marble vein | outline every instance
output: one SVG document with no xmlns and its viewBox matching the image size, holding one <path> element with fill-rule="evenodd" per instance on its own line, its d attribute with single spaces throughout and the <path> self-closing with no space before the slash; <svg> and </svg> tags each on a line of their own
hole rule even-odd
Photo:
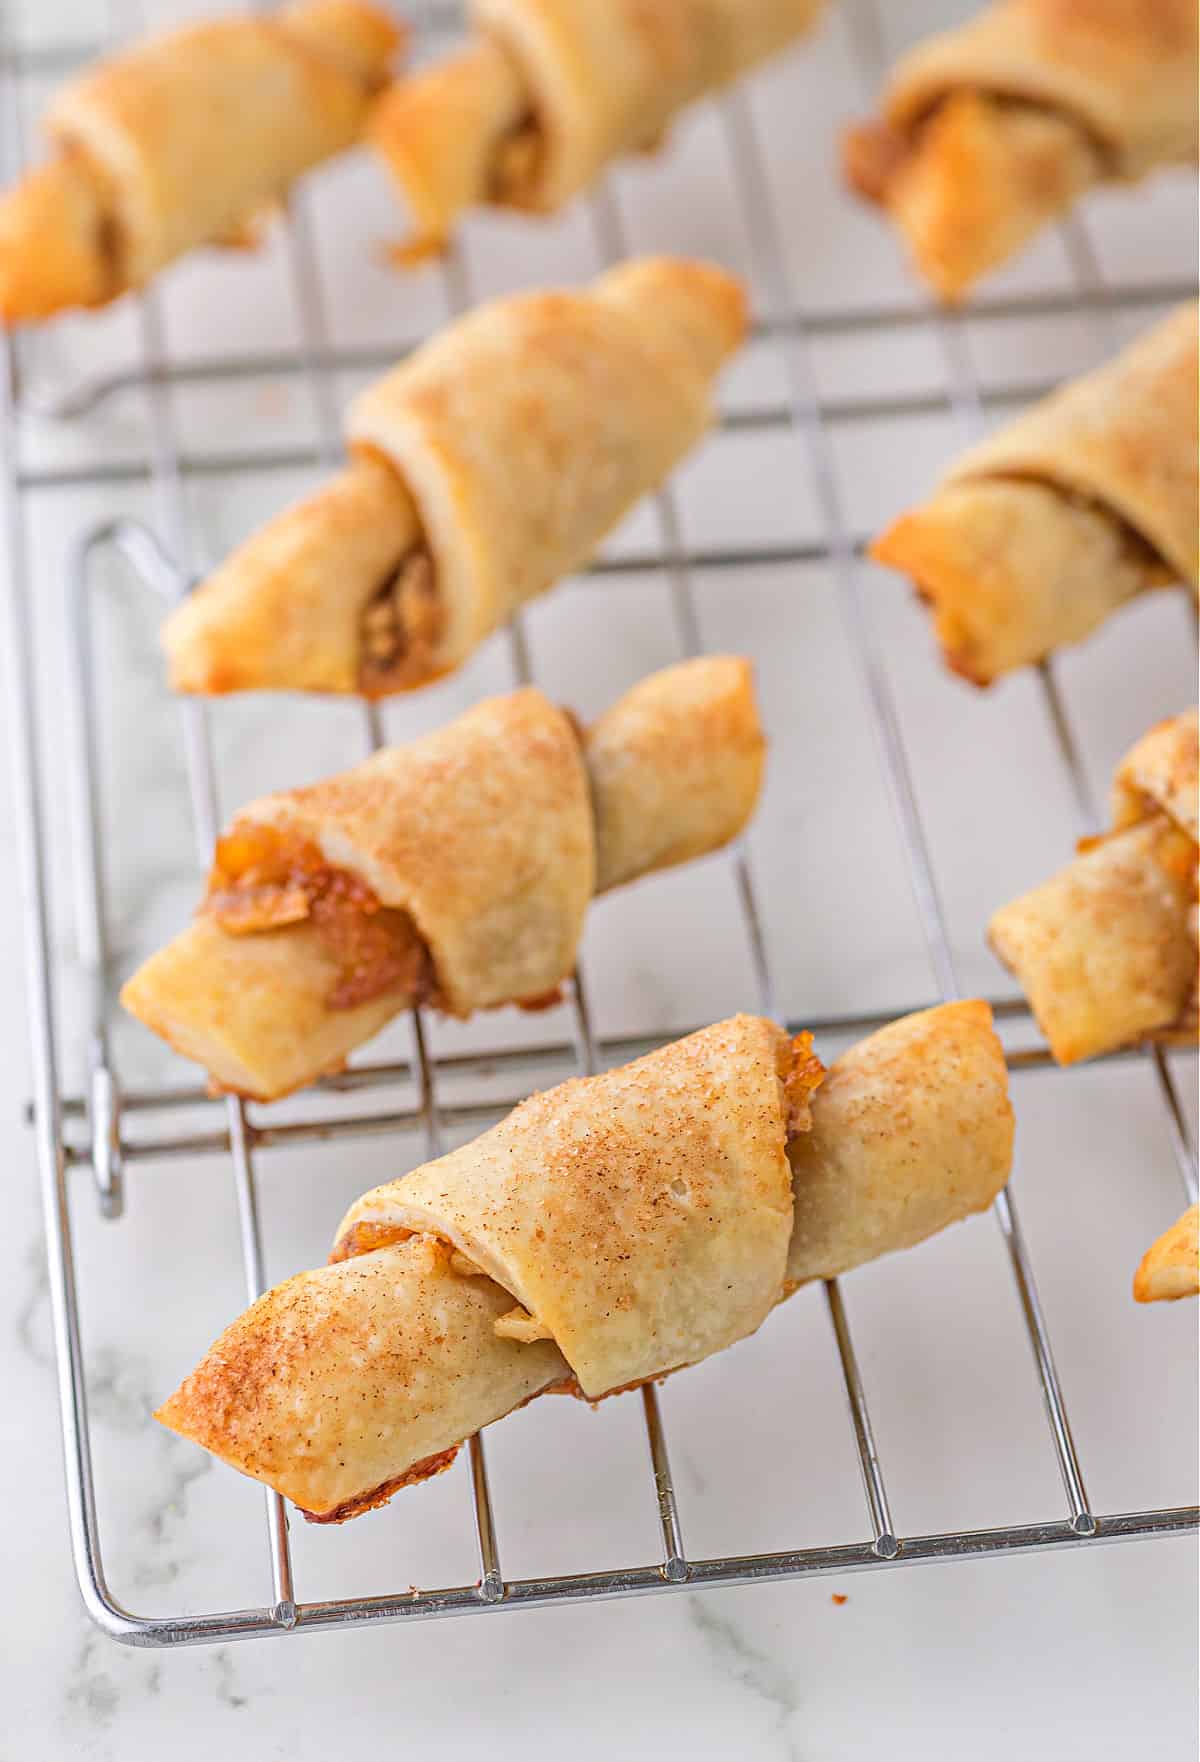
<svg viewBox="0 0 1200 1762">
<path fill-rule="evenodd" d="M 770 1717 L 769 1733 L 778 1743 L 778 1755 L 786 1762 L 803 1762 L 798 1739 L 788 1727 L 801 1710 L 799 1692 L 786 1668 L 779 1660 L 760 1650 L 714 1598 L 694 1595 L 688 1599 L 689 1617 L 716 1665 L 725 1675 L 748 1691 Z"/>
</svg>

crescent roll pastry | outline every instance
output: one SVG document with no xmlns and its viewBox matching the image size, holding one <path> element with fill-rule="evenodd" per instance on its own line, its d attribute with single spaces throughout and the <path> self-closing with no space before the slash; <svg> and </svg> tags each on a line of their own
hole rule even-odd
<svg viewBox="0 0 1200 1762">
<path fill-rule="evenodd" d="M 795 1218 L 786 1274 L 792 1283 L 836 1276 L 883 1254 L 915 1244 L 992 1203 L 1011 1165 L 1014 1128 L 1003 1050 L 995 1034 L 988 1004 L 974 1000 L 949 1004 L 907 1016 L 870 1035 L 834 1062 L 813 1102 L 811 1131 L 795 1138 L 789 1149 L 794 1177 Z"/>
<path fill-rule="evenodd" d="M 1175 1043 L 1193 1042 L 1197 1034 L 1197 715 L 1194 710 L 1154 727 L 1121 762 L 1114 784 L 1112 829 L 1101 838 L 1084 840 L 1075 859 L 1060 874 L 994 914 L 987 936 L 996 954 L 1016 975 L 1058 1063 L 1067 1064 L 1144 1039 Z"/>
<path fill-rule="evenodd" d="M 546 214 L 560 209 L 619 155 L 656 148 L 683 106 L 724 86 L 790 42 L 811 25 L 823 0 L 472 0 L 473 39 L 447 59 L 391 87 L 374 112 L 370 135 L 404 193 L 417 233 L 401 255 L 416 256 L 445 246 L 462 212 L 484 202 Z"/>
<path fill-rule="evenodd" d="M 384 694 L 421 685 L 459 666 L 480 642 L 519 607 L 589 560 L 600 542 L 641 497 L 658 486 L 711 425 L 714 378 L 745 335 L 745 300 L 740 283 L 714 266 L 654 257 L 625 263 L 583 291 L 524 294 L 488 303 L 455 324 L 355 399 L 346 422 L 353 463 L 322 489 L 251 537 L 165 624 L 164 641 L 176 690 L 206 693 L 265 688 Z"/>
<path fill-rule="evenodd" d="M 1013 1137 L 1004 1063 L 986 1005 L 971 1002 L 931 1011 L 882 1031 L 824 1072 L 806 1034 L 792 1042 L 766 1019 L 738 1015 L 618 1069 L 536 1095 L 475 1141 L 361 1198 L 341 1223 L 332 1263 L 270 1291 L 230 1327 L 157 1415 L 163 1423 L 280 1491 L 321 1522 L 349 1518 L 447 1465 L 465 1436 L 543 1390 L 557 1388 L 595 1398 L 700 1359 L 753 1331 L 800 1279 L 825 1277 L 921 1238 L 990 1203 L 1009 1175 Z M 879 1207 L 876 1227 L 861 1215 L 863 1205 Z"/>
<path fill-rule="evenodd" d="M 267 16 L 244 14 L 202 22 L 148 38 L 85 72 L 57 93 L 44 119 L 54 155 L 0 199 L 0 317 L 9 323 L 43 319 L 67 307 L 96 307 L 142 285 L 169 262 L 198 245 L 245 241 L 257 218 L 308 169 L 356 143 L 402 37 L 389 16 L 367 0 L 294 0 Z"/>
<path fill-rule="evenodd" d="M 206 900 L 193 924 L 135 972 L 122 991 L 123 1005 L 181 1052 L 203 1064 L 218 1087 L 269 1101 L 340 1067 L 348 1053 L 406 1007 L 426 1000 L 456 1017 L 506 1003 L 538 1004 L 551 1000 L 574 967 L 588 902 L 594 893 L 717 849 L 744 829 L 758 798 L 765 750 L 748 661 L 708 656 L 674 666 L 639 683 L 586 732 L 533 687 L 484 702 L 436 733 L 381 752 L 341 776 L 257 801 L 240 812 L 217 846 Z"/>
<path fill-rule="evenodd" d="M 956 462 L 927 502 L 900 517 L 871 547 L 872 558 L 911 577 L 931 611 L 947 665 L 977 685 L 986 685 L 1009 670 L 1038 661 L 1061 645 L 1081 640 L 1123 603 L 1148 588 L 1179 581 L 1200 586 L 1197 421 L 1197 307 L 1187 304 L 1099 369 L 1067 385 L 970 450 Z"/>
<path fill-rule="evenodd" d="M 589 1399 L 702 1358 L 756 1330 L 781 1294 L 792 1220 L 791 1177 L 785 1149 L 790 1045 L 784 1033 L 762 1018 L 737 1017 L 620 1068 L 536 1094 L 483 1136 L 359 1200 L 346 1215 L 337 1236 L 351 1238 L 360 1225 L 436 1236 L 510 1293 L 526 1319 L 556 1343 Z"/>
<path fill-rule="evenodd" d="M 1171 1301 L 1200 1294 L 1200 1207 L 1193 1205 L 1167 1231 L 1154 1242 L 1141 1261 L 1134 1278 L 1133 1295 L 1137 1302 Z"/>
<path fill-rule="evenodd" d="M 370 1510 L 402 1487 L 448 1468 L 464 1438 L 570 1374 L 552 1341 L 518 1342 L 495 1331 L 495 1322 L 513 1306 L 511 1296 L 489 1280 L 456 1274 L 445 1246 L 427 1237 L 413 1237 L 350 1260 L 302 1273 L 271 1290 L 231 1326 L 157 1416 L 165 1425 L 203 1445 L 255 1478 L 281 1489 L 309 1517 L 332 1523 Z"/>
<path fill-rule="evenodd" d="M 1103 183 L 1135 180 L 1164 165 L 1195 160 L 1197 152 L 1197 11 L 1193 0 L 997 0 L 964 24 L 918 45 L 898 63 L 884 91 L 881 119 L 849 130 L 843 146 L 848 182 L 887 211 L 921 273 L 943 300 L 956 301 L 982 275 L 1016 254 L 1040 228 L 1067 211 L 1087 188 Z"/>
</svg>

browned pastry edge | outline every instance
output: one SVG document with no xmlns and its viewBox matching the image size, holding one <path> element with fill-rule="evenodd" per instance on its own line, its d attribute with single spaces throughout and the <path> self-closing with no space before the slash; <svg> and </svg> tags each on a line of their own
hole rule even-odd
<svg viewBox="0 0 1200 1762">
<path fill-rule="evenodd" d="M 318 1525 L 340 1524 L 386 1504 L 398 1492 L 409 1486 L 431 1478 L 450 1469 L 460 1450 L 462 1444 L 455 1444 L 446 1450 L 435 1454 L 415 1464 L 404 1473 L 323 1513 L 316 1513 L 297 1507 L 307 1522 Z"/>
</svg>

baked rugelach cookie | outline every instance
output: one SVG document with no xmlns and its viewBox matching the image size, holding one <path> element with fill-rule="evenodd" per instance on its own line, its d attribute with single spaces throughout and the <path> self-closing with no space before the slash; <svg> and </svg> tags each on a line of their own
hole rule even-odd
<svg viewBox="0 0 1200 1762">
<path fill-rule="evenodd" d="M 1042 227 L 1067 212 L 1087 189 L 1104 183 L 1136 180 L 1164 165 L 1194 161 L 1197 155 L 1197 10 L 1193 0 L 997 0 L 970 21 L 918 45 L 899 62 L 883 92 L 881 119 L 852 129 L 844 137 L 843 167 L 852 186 L 886 210 L 921 274 L 944 301 L 956 301 L 983 275 L 1015 255 Z"/>
<path fill-rule="evenodd" d="M 1068 1064 L 1142 1040 L 1184 1044 L 1197 1038 L 1197 872 L 1198 808 L 1197 713 L 1193 710 L 1156 726 L 1131 749 L 1115 773 L 1110 832 L 1082 842 L 1073 861 L 1049 881 L 995 913 L 987 930 L 991 947 L 1017 977 L 1057 1062 Z"/>
<path fill-rule="evenodd" d="M 1193 1205 L 1167 1231 L 1154 1242 L 1143 1258 L 1134 1277 L 1133 1294 L 1136 1301 L 1143 1303 L 1174 1300 L 1200 1295 L 1200 1207 Z"/>
<path fill-rule="evenodd" d="M 1197 307 L 1185 305 L 1102 367 L 1059 389 L 958 459 L 928 501 L 902 516 L 871 545 L 872 558 L 909 576 L 930 610 L 947 665 L 978 686 L 1084 638 L 1122 604 L 1150 588 L 1182 581 L 1195 591 L 1200 584 L 1197 419 Z"/>
<path fill-rule="evenodd" d="M 252 242 L 258 222 L 304 172 L 357 143 L 403 37 L 389 16 L 367 0 L 293 0 L 267 15 L 244 14 L 202 22 L 147 38 L 89 69 L 58 92 L 44 117 L 53 155 L 0 199 L 0 319 L 12 323 L 44 319 L 68 307 L 98 307 L 145 283 L 164 266 L 195 246 Z"/>
<path fill-rule="evenodd" d="M 537 1094 L 479 1139 L 360 1199 L 340 1225 L 331 1264 L 280 1284 L 235 1321 L 156 1416 L 167 1426 L 281 1492 L 317 1521 L 340 1521 L 383 1503 L 400 1488 L 446 1468 L 470 1433 L 546 1390 L 597 1398 L 694 1362 L 751 1333 L 798 1283 L 841 1273 L 986 1208 L 1008 1179 L 1014 1137 L 1005 1061 L 984 1002 L 947 1004 L 891 1024 L 823 1070 L 806 1034 L 793 1041 L 766 1019 L 738 1015 L 618 1069 Z"/>
<path fill-rule="evenodd" d="M 453 325 L 354 401 L 346 425 L 353 463 L 324 487 L 255 534 L 170 617 L 163 632 L 173 686 L 182 692 L 212 693 L 254 689 L 300 689 L 379 696 L 425 684 L 459 666 L 482 640 L 521 605 L 588 561 L 601 541 L 639 499 L 658 486 L 711 425 L 714 379 L 746 332 L 742 284 L 716 267 L 668 257 L 627 262 L 582 290 L 525 294 L 488 303 Z"/>
<path fill-rule="evenodd" d="M 392 87 L 375 108 L 371 140 L 403 190 L 416 232 L 400 255 L 414 257 L 446 246 L 463 211 L 484 203 L 545 214 L 559 210 L 621 154 L 657 148 L 683 106 L 731 82 L 796 38 L 812 24 L 824 0 L 472 0 L 473 38 L 450 57 Z"/>
<path fill-rule="evenodd" d="M 136 971 L 121 993 L 125 1008 L 208 1072 L 215 1086 L 266 1102 L 340 1068 L 348 1054 L 406 1007 L 425 1001 L 456 1017 L 511 1002 L 533 1007 L 551 1000 L 572 971 L 592 895 L 717 849 L 739 835 L 756 807 L 766 752 L 748 662 L 737 657 L 707 657 L 675 665 L 641 681 L 586 730 L 533 687 L 486 701 L 430 736 L 385 750 L 340 776 L 258 801 L 240 812 L 217 845 L 206 898 L 193 924 Z"/>
</svg>

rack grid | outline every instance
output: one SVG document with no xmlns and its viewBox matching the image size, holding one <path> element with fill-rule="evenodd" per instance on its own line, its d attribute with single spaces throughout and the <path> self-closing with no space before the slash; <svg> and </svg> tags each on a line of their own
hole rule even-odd
<svg viewBox="0 0 1200 1762">
<path fill-rule="evenodd" d="M 187 591 L 188 520 L 183 475 L 340 461 L 335 374 L 388 364 L 407 348 L 339 348 L 331 342 L 303 191 L 286 214 L 290 269 L 301 327 L 300 350 L 172 361 L 155 293 L 138 300 L 140 359 L 130 370 L 81 380 L 38 409 L 63 421 L 83 417 L 118 390 L 138 390 L 145 400 L 150 445 L 145 460 L 29 468 L 20 461 L 15 418 L 22 385 L 18 347 L 7 338 L 0 367 L 0 536 L 8 586 L 6 659 L 26 916 L 34 1091 L 30 1108 L 44 1202 L 72 1549 L 83 1602 L 103 1630 L 132 1646 L 158 1647 L 966 1558 L 1181 1533 L 1200 1523 L 1195 1506 L 1100 1515 L 1092 1507 L 1014 1201 L 1006 1190 L 993 1207 L 1016 1287 L 1064 1496 L 1063 1510 L 1039 1523 L 911 1536 L 897 1533 L 847 1316 L 836 1281 L 824 1290 L 862 1477 L 870 1533 L 860 1542 L 762 1554 L 693 1559 L 687 1552 L 656 1388 L 641 1390 L 652 1485 L 661 1533 L 661 1557 L 639 1567 L 524 1580 L 504 1577 L 482 1436 L 470 1440 L 470 1493 L 480 1572 L 476 1584 L 305 1603 L 296 1594 L 284 1501 L 266 1492 L 271 1594 L 260 1607 L 145 1618 L 120 1606 L 105 1582 L 67 1188 L 76 1170 L 90 1169 L 102 1213 L 121 1217 L 125 1169 L 140 1162 L 196 1155 L 229 1160 L 237 1201 L 247 1299 L 265 1285 L 255 1166 L 259 1153 L 303 1140 L 386 1135 L 419 1127 L 432 1157 L 448 1128 L 494 1120 L 520 1098 L 522 1074 L 558 1060 L 586 1073 L 660 1043 L 650 1037 L 597 1039 L 580 979 L 570 987 L 571 1043 L 434 1059 L 419 1010 L 413 1015 L 413 1061 L 364 1062 L 318 1086 L 323 1095 L 357 1098 L 406 1080 L 415 1083 L 416 1108 L 322 1113 L 284 1124 L 259 1122 L 238 1099 L 211 1100 L 196 1086 L 123 1090 L 110 1049 L 102 976 L 110 965 L 96 753 L 99 735 L 90 610 L 93 559 L 116 549 L 140 578 L 171 602 Z M 755 328 L 777 348 L 784 394 L 779 404 L 723 415 L 722 426 L 775 428 L 800 438 L 825 529 L 820 541 L 744 549 L 687 549 L 671 488 L 656 498 L 661 549 L 597 562 L 595 571 L 658 571 L 667 582 L 680 651 L 697 652 L 701 641 L 692 574 L 758 562 L 828 564 L 867 701 L 939 998 L 960 995 L 951 942 L 889 678 L 857 574 L 862 539 L 847 528 L 835 472 L 830 430 L 839 420 L 951 410 L 970 431 L 989 405 L 1023 401 L 1046 387 L 981 389 L 958 317 L 886 305 L 807 316 L 796 297 L 756 119 L 741 92 L 720 100 L 721 125 L 770 316 Z M 76 546 L 71 582 L 72 668 L 79 699 L 75 824 L 82 855 L 77 915 L 83 964 L 94 974 L 85 1095 L 63 1094 L 59 1078 L 28 581 L 23 491 L 51 484 L 94 486 L 147 477 L 155 492 L 155 529 L 125 517 L 88 530 Z M 317 446 L 189 457 L 180 443 L 168 391 L 173 384 L 231 381 L 258 373 L 304 376 L 319 420 Z M 823 398 L 814 372 L 814 339 L 918 322 L 934 326 L 945 370 L 945 387 L 866 398 Z M 977 301 L 972 315 L 1086 314 L 1102 354 L 1117 310 L 1191 294 L 1174 282 L 1115 289 L 1102 281 L 1084 222 L 1076 217 L 1063 230 L 1076 285 L 1071 292 Z M 193 700 L 180 709 L 198 855 L 205 863 L 216 833 L 215 780 L 205 707 Z M 1113 1056 L 1150 1062 L 1185 1192 L 1196 1198 L 1196 1157 L 1168 1060 L 1157 1048 Z M 730 858 L 748 939 L 759 1008 L 778 1014 L 749 855 L 740 848 Z M 1039 681 L 1084 832 L 1096 827 L 1096 811 L 1051 664 Z M 27 52 L 0 44 L 0 105 L 17 137 L 20 81 L 73 67 L 84 51 Z M 877 0 L 845 0 L 859 66 L 874 82 L 883 64 Z M 620 210 L 604 188 L 586 201 L 597 247 L 608 263 L 627 253 Z M 503 1097 L 444 1103 L 443 1080 L 484 1073 L 516 1085 Z M 450 310 L 465 310 L 473 296 L 464 260 L 451 254 L 443 267 Z M 171 1134 L 172 1112 L 205 1104 L 224 1117 L 214 1129 Z M 830 1032 L 867 1031 L 902 1011 L 789 1024 Z M 1050 1067 L 1049 1052 L 1037 1043 L 1009 1053 L 1014 1077 Z M 531 678 L 530 649 L 519 619 L 507 632 L 517 679 Z M 429 4 L 420 20 L 435 35 L 455 26 L 457 8 Z M 363 735 L 368 750 L 383 740 L 379 713 L 365 709 Z M 997 1015 L 1028 1020 L 1023 1004 L 997 999 Z M 127 1132 L 134 1115 L 154 1129 Z"/>
</svg>

